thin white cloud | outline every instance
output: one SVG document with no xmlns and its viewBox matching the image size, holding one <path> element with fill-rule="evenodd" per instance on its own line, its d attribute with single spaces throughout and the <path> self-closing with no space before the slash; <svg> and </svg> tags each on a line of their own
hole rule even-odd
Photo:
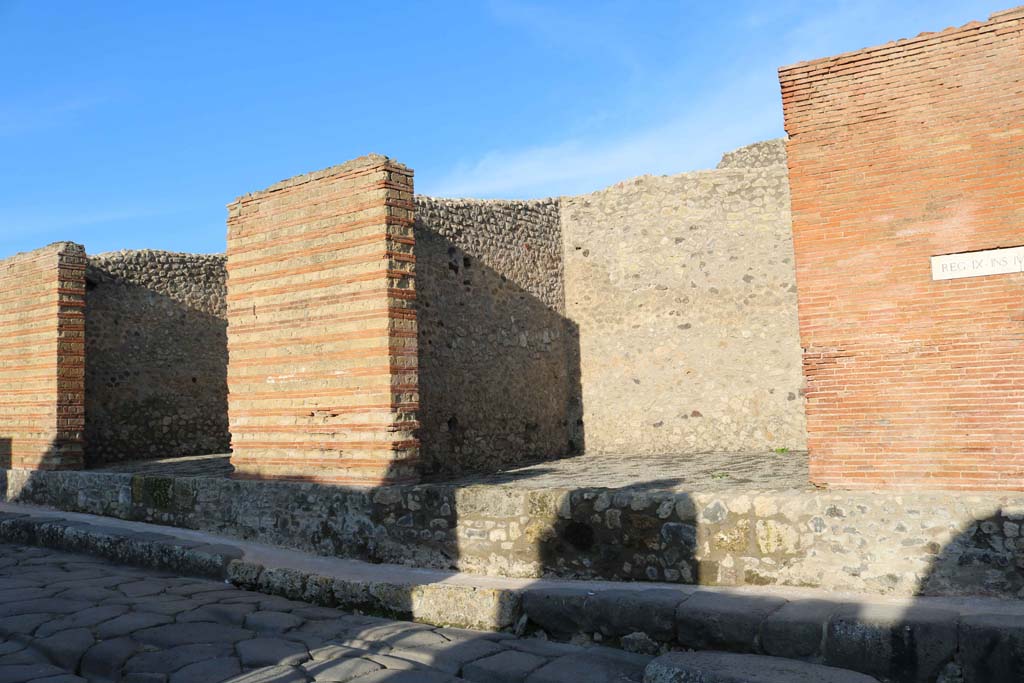
<svg viewBox="0 0 1024 683">
<path fill-rule="evenodd" d="M 780 106 L 772 74 L 768 72 L 738 78 L 712 96 L 692 101 L 678 116 L 649 128 L 630 131 L 616 137 L 602 140 L 573 138 L 549 145 L 516 150 L 494 150 L 471 162 L 464 162 L 433 184 L 426 180 L 423 189 L 425 194 L 453 197 L 525 197 L 572 194 L 590 191 L 638 175 L 675 173 L 691 169 L 712 167 L 724 152 L 749 143 L 782 134 Z"/>
</svg>

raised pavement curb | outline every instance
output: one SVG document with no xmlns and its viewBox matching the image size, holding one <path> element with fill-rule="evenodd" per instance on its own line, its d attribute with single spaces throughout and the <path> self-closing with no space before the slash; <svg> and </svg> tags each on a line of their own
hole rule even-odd
<svg viewBox="0 0 1024 683">
<path fill-rule="evenodd" d="M 881 680 L 931 683 L 941 675 L 962 675 L 964 683 L 1010 680 L 1024 668 L 1024 601 L 965 598 L 882 599 L 852 594 L 832 595 L 820 590 L 718 589 L 663 584 L 507 579 L 321 557 L 243 542 L 227 543 L 208 533 L 2 503 L 0 507 L 0 540 L 95 555 L 127 564 L 222 579 L 240 587 L 325 606 L 389 616 L 440 626 L 523 633 L 541 630 L 554 639 L 601 643 L 641 654 L 661 654 L 681 648 L 767 656 L 826 665 L 856 671 Z"/>
</svg>

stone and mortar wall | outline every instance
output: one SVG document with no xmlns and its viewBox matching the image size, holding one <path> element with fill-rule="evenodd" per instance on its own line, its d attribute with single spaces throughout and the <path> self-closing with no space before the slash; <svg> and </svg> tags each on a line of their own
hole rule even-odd
<svg viewBox="0 0 1024 683">
<path fill-rule="evenodd" d="M 227 253 L 228 283 L 229 419 L 236 476 L 266 479 L 291 479 L 372 485 L 387 481 L 410 481 L 418 477 L 418 443 L 414 436 L 418 406 L 413 223 L 412 171 L 384 156 L 369 155 L 338 166 L 286 180 L 260 192 L 241 197 L 229 207 Z"/>
<path fill-rule="evenodd" d="M 588 452 L 654 453 L 720 451 L 762 451 L 775 448 L 804 449 L 805 441 L 804 405 L 784 142 L 780 139 L 749 146 L 726 155 L 717 169 L 673 176 L 637 178 L 588 195 L 563 198 L 561 208 L 567 317 L 579 327 L 584 435 Z"/>
<path fill-rule="evenodd" d="M 781 69 L 780 74 L 787 132 L 804 368 L 808 383 L 808 425 L 812 481 L 835 486 L 1021 490 L 1024 486 L 1024 321 L 1021 316 L 1024 277 L 1021 273 L 932 281 L 930 256 L 1024 245 L 1024 96 L 1024 7 L 994 15 L 991 20 Z"/>
<path fill-rule="evenodd" d="M 713 585 L 789 585 L 896 595 L 990 595 L 1018 598 L 1024 590 L 1024 496 L 993 493 L 966 494 L 953 498 L 941 492 L 889 494 L 851 491 L 789 490 L 763 491 L 738 489 L 702 493 L 648 492 L 625 489 L 531 489 L 509 486 L 416 485 L 368 489 L 285 482 L 254 482 L 225 479 L 152 477 L 125 474 L 8 471 L 6 475 L 6 500 L 201 530 L 333 556 L 506 576 L 656 581 Z"/>
<path fill-rule="evenodd" d="M 129 460 L 227 452 L 230 439 L 227 426 L 227 359 L 225 303 L 225 256 L 188 254 L 144 250 L 116 252 L 89 257 L 86 294 L 85 461 L 90 465 Z"/>
<path fill-rule="evenodd" d="M 40 469 L 78 468 L 82 466 L 84 321 L 83 315 L 85 288 L 85 252 L 81 246 L 70 242 L 58 242 L 37 250 L 19 254 L 0 261 L 0 462 L 5 467 Z"/>
<path fill-rule="evenodd" d="M 416 273 L 420 395 L 421 451 L 425 472 L 450 474 L 468 471 L 491 471 L 527 460 L 554 457 L 574 452 L 582 446 L 578 432 L 579 406 L 578 344 L 573 325 L 563 317 L 564 297 L 558 200 L 514 201 L 452 200 L 417 196 L 416 201 Z"/>
</svg>

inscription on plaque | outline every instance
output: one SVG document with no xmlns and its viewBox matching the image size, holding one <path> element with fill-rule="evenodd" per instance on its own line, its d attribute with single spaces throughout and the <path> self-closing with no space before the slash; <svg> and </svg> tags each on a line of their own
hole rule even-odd
<svg viewBox="0 0 1024 683">
<path fill-rule="evenodd" d="M 1002 248 L 982 251 L 942 255 L 931 257 L 932 280 L 942 280 L 1024 272 L 1024 246 Z"/>
</svg>

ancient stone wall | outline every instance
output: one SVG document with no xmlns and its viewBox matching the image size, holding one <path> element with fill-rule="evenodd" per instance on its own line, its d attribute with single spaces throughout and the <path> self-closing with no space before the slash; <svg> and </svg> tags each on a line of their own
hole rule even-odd
<svg viewBox="0 0 1024 683">
<path fill-rule="evenodd" d="M 227 254 L 228 281 L 229 419 L 236 476 L 253 478 L 306 480 L 373 485 L 386 481 L 407 481 L 418 477 L 418 443 L 414 437 L 418 398 L 413 273 L 414 257 L 412 171 L 386 157 L 372 155 L 324 170 L 286 180 L 263 191 L 241 197 L 229 207 Z"/>
<path fill-rule="evenodd" d="M 974 252 L 1024 245 L 1024 96 L 1024 10 L 1018 8 L 968 25 L 839 56 L 799 64 L 780 70 L 787 132 L 804 367 L 808 383 L 808 424 L 812 480 L 822 484 L 863 487 L 1024 489 L 1024 320 L 1021 316 L 1024 275 L 1018 272 L 951 279 L 932 279 L 931 256 Z"/>
<path fill-rule="evenodd" d="M 82 466 L 83 396 L 83 326 L 85 254 L 82 246 L 68 242 L 59 242 L 37 250 L 19 254 L 0 261 L 0 462 L 5 467 L 36 469 L 78 468 Z"/>
<path fill-rule="evenodd" d="M 588 195 L 562 198 L 566 316 L 579 327 L 584 438 L 588 452 L 650 453 L 800 449 L 805 446 L 803 402 L 788 192 L 783 141 L 760 143 L 726 155 L 718 169 L 664 177 L 643 176 Z"/>
<path fill-rule="evenodd" d="M 227 425 L 227 360 L 225 302 L 225 256 L 146 251 L 117 252 L 88 257 L 86 305 L 86 388 L 85 459 L 91 465 L 115 461 L 227 452 L 230 443 Z"/>
<path fill-rule="evenodd" d="M 563 455 L 583 447 L 578 431 L 579 405 L 578 341 L 573 325 L 562 316 L 564 297 L 558 200 L 514 201 L 453 200 L 416 197 L 416 279 L 418 311 L 421 442 L 424 468 L 429 474 L 493 470 L 527 460 Z"/>
<path fill-rule="evenodd" d="M 1024 495 L 980 492 L 951 497 L 941 492 L 900 492 L 900 496 L 865 491 L 759 490 L 736 485 L 696 493 L 622 488 L 618 489 L 436 484 L 371 489 L 286 482 L 254 482 L 215 478 L 179 478 L 85 472 L 9 472 L 5 473 L 7 500 L 227 534 L 238 538 L 335 556 L 502 576 L 651 581 L 713 585 L 786 585 L 893 595 L 992 595 L 1014 598 L 1024 589 L 1024 549 L 1019 545 L 1024 513 Z"/>
</svg>

